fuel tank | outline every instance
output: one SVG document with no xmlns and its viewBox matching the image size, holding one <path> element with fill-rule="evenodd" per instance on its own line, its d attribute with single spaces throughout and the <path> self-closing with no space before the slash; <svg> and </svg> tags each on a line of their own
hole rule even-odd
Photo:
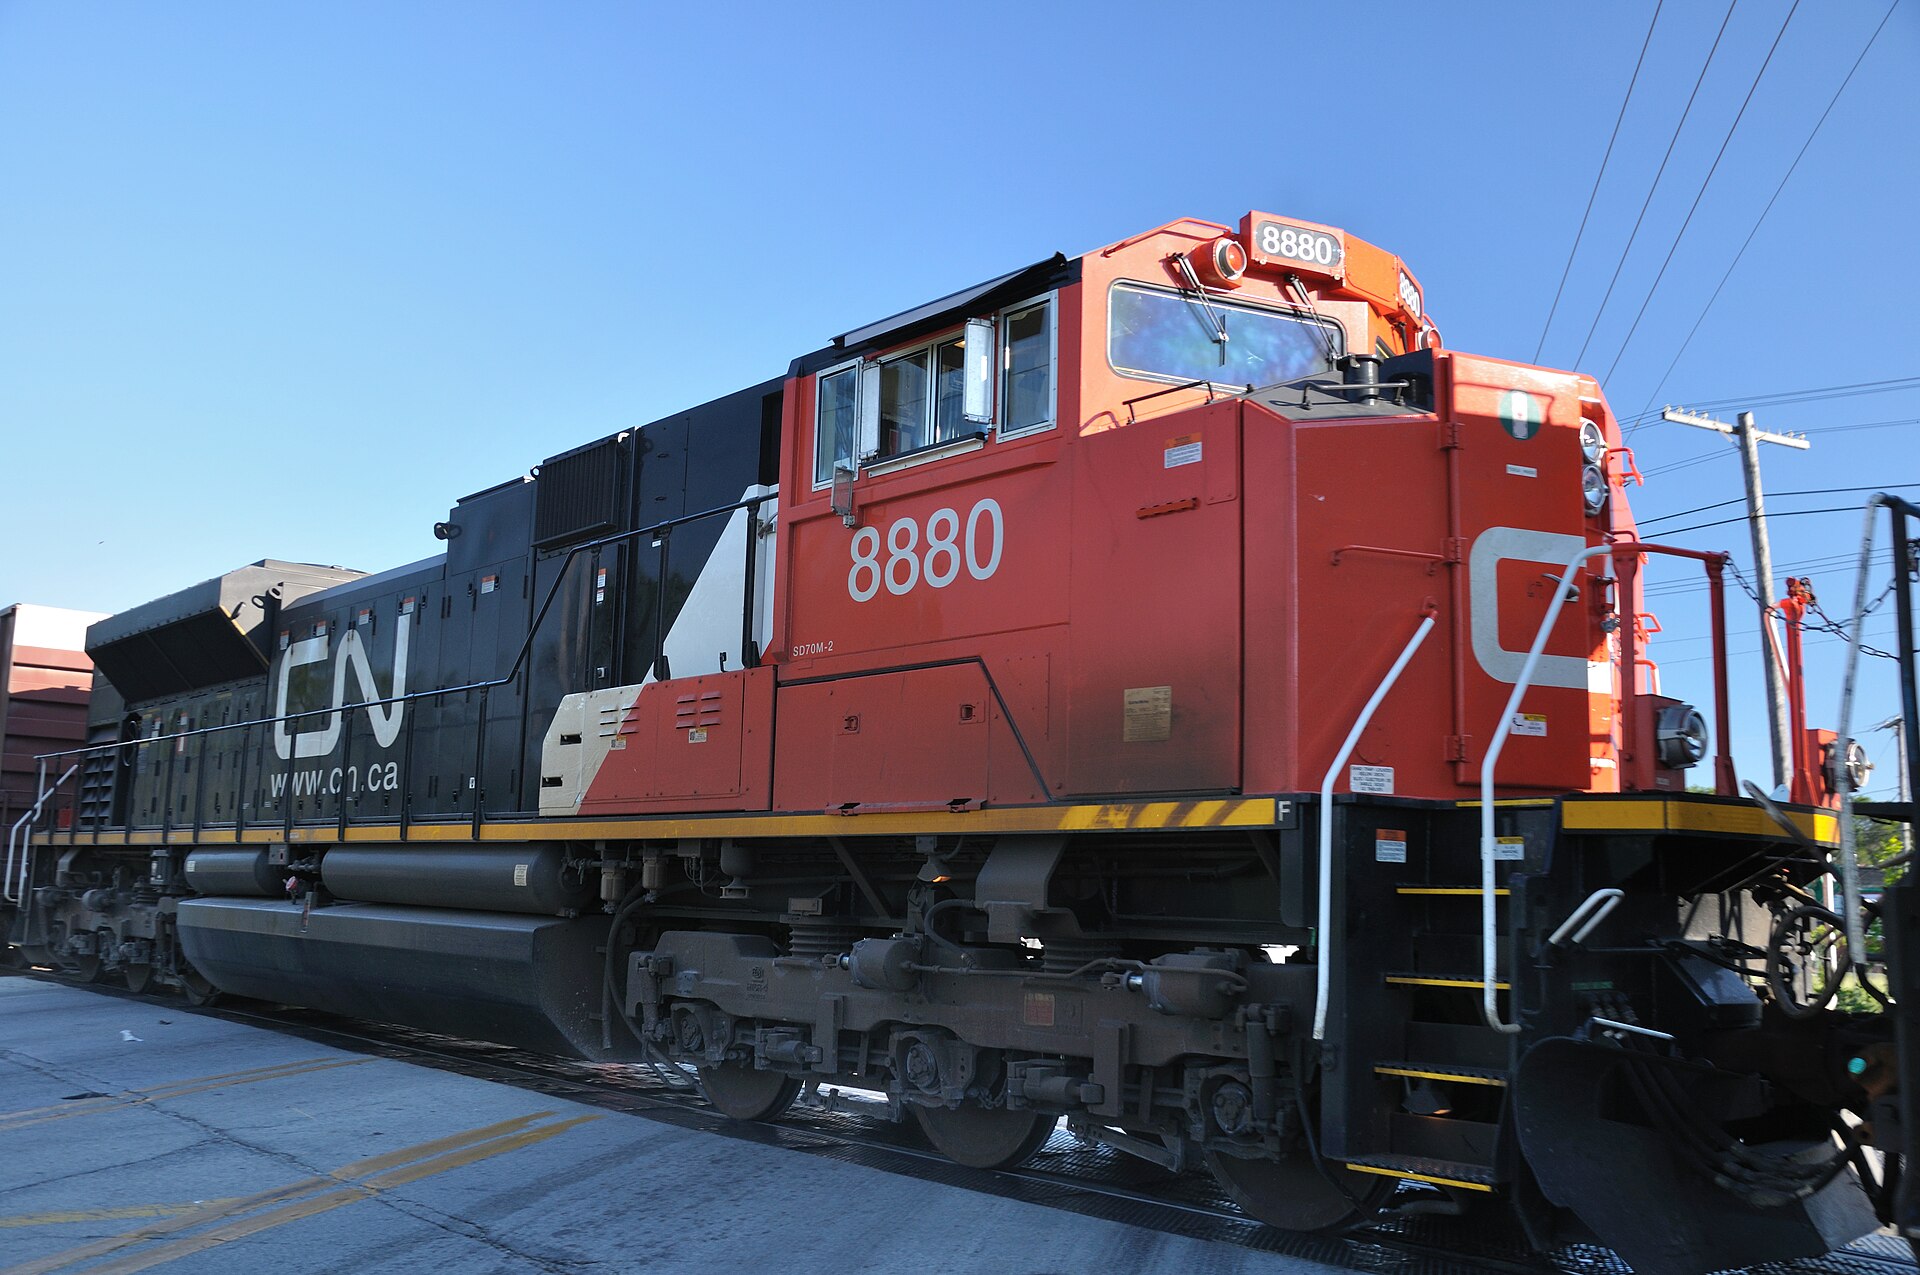
<svg viewBox="0 0 1920 1275">
<path fill-rule="evenodd" d="M 603 915 L 565 919 L 348 902 L 305 912 L 298 904 L 260 899 L 185 899 L 178 907 L 181 946 L 192 965 L 223 992 L 556 1054 L 599 1060 L 614 1058 L 634 1042 L 615 1024 L 612 1051 L 603 1045 L 600 1019 L 603 954 L 609 919 Z"/>
<path fill-rule="evenodd" d="M 267 849 L 242 849 L 226 850 L 198 849 L 188 855 L 185 864 L 186 880 L 198 894 L 205 896 L 239 896 L 285 898 L 286 891 L 280 871 L 270 864 Z"/>
<path fill-rule="evenodd" d="M 320 864 L 323 883 L 336 898 L 363 902 L 555 916 L 575 913 L 592 906 L 596 898 L 595 885 L 582 873 L 568 869 L 565 848 L 552 843 L 496 848 L 415 846 L 399 847 L 337 847 L 328 852 Z"/>
</svg>

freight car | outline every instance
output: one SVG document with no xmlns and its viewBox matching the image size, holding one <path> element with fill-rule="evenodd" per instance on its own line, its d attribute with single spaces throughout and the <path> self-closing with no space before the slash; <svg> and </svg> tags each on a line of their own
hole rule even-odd
<svg viewBox="0 0 1920 1275">
<path fill-rule="evenodd" d="M 1790 801 L 1742 796 L 1726 746 L 1731 695 L 1718 590 L 1724 557 L 1641 542 L 1626 499 L 1633 463 L 1593 379 L 1446 349 L 1405 262 L 1336 228 L 1251 212 L 1235 228 L 1184 219 L 1073 258 L 1057 256 L 837 337 L 775 379 L 562 454 L 452 507 L 437 556 L 372 576 L 266 560 L 95 624 L 87 646 L 125 711 L 95 723 L 91 750 L 46 758 L 45 787 L 80 805 L 70 823 L 9 847 L 5 883 L 15 945 L 74 976 L 251 996 L 584 1056 L 691 1064 L 715 1107 L 742 1120 L 776 1119 L 807 1083 L 880 1088 L 953 1160 L 992 1169 L 1028 1158 L 1057 1125 L 1177 1171 L 1205 1166 L 1254 1217 L 1287 1229 L 1337 1228 L 1395 1209 L 1513 1208 L 1539 1245 L 1595 1236 L 1643 1271 L 1702 1271 L 1829 1249 L 1893 1217 L 1914 1233 L 1899 1077 L 1913 1066 L 1902 1015 L 1839 1013 L 1824 938 L 1845 924 L 1822 892 L 1837 841 L 1832 734 L 1801 733 Z M 1695 563 L 1714 590 L 1715 717 L 1658 692 L 1639 575 L 1655 553 Z M 1910 891 L 1873 931 L 1911 947 Z"/>
</svg>

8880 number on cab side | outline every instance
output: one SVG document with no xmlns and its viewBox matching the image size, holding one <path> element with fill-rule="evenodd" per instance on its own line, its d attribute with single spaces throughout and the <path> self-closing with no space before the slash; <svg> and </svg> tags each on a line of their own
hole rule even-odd
<svg viewBox="0 0 1920 1275">
<path fill-rule="evenodd" d="M 910 516 L 892 521 L 883 536 L 878 526 L 863 526 L 852 536 L 847 587 L 853 602 L 869 602 L 882 592 L 901 597 L 920 587 L 944 589 L 965 575 L 982 582 L 996 574 L 1002 560 L 1005 537 L 1004 515 L 998 502 L 988 497 L 976 503 L 964 518 L 953 508 L 939 508 L 927 517 L 924 530 L 918 520 Z"/>
</svg>

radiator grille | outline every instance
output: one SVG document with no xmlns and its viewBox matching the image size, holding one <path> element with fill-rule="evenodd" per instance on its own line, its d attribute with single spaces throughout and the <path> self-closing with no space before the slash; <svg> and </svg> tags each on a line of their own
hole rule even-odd
<svg viewBox="0 0 1920 1275">
<path fill-rule="evenodd" d="M 544 549 L 564 545 L 620 530 L 621 495 L 623 490 L 621 444 L 617 439 L 609 439 L 544 462 L 539 472 L 536 493 L 534 546 Z"/>
</svg>

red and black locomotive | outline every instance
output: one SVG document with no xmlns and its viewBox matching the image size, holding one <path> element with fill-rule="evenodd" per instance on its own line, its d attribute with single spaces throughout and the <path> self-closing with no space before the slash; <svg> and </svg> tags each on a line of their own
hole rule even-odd
<svg viewBox="0 0 1920 1275">
<path fill-rule="evenodd" d="M 1638 579 L 1650 554 L 1679 554 L 1717 586 L 1724 558 L 1641 542 L 1625 498 L 1632 462 L 1593 379 L 1445 349 L 1414 274 L 1398 258 L 1337 229 L 1251 212 L 1235 228 L 1184 219 L 1071 259 L 1060 255 L 839 337 L 771 381 L 568 452 L 451 509 L 440 555 L 374 576 L 266 560 L 96 624 L 93 747 L 46 761 L 46 818 L 5 861 L 10 940 L 33 961 L 77 973 L 262 998 L 583 1056 L 689 1063 L 721 1111 L 772 1120 L 812 1081 L 883 1089 L 942 1152 L 975 1167 L 1019 1164 L 1058 1126 L 1176 1169 L 1205 1166 L 1257 1218 L 1288 1229 L 1339 1227 L 1393 1208 L 1505 1203 L 1541 1245 L 1594 1235 L 1645 1271 L 1700 1271 L 1825 1250 L 1913 1210 L 1900 1080 L 1914 1065 L 1898 994 L 1911 972 L 1912 889 L 1889 890 L 1852 974 L 1894 1011 L 1841 1013 L 1827 935 L 1847 925 L 1824 889 L 1839 841 L 1830 733 L 1802 735 L 1790 802 L 1742 796 L 1726 747 L 1732 692 L 1716 625 L 1717 703 L 1696 707 L 1658 693 Z"/>
</svg>

